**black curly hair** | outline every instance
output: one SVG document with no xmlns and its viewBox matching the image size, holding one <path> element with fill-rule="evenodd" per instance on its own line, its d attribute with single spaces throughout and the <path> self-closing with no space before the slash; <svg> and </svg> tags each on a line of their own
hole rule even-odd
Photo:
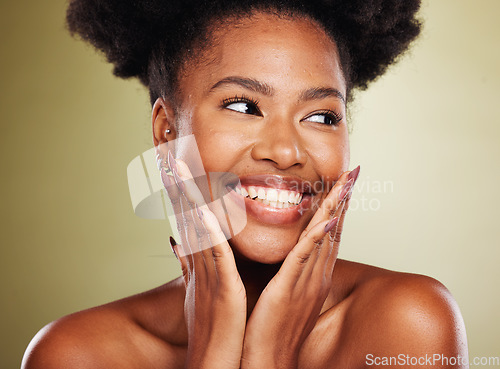
<svg viewBox="0 0 500 369">
<path fill-rule="evenodd" d="M 208 0 L 71 0 L 67 12 L 67 22 L 70 33 L 79 35 L 105 54 L 109 62 L 114 64 L 114 75 L 124 78 L 136 77 L 149 88 L 151 103 L 161 96 L 175 97 L 179 72 L 186 61 L 200 56 L 204 46 L 210 43 L 216 29 L 225 25 L 229 21 L 251 16 L 256 10 L 287 17 L 305 17 L 320 24 L 337 44 L 342 68 L 347 82 L 348 97 L 352 89 L 366 89 L 369 83 L 384 73 L 388 67 L 404 52 L 420 32 L 421 22 L 415 17 L 420 5 L 420 0 Z"/>
</svg>

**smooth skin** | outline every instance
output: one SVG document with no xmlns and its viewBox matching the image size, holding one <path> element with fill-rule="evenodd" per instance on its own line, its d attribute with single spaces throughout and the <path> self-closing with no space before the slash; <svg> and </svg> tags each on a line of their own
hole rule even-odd
<svg viewBox="0 0 500 369">
<path fill-rule="evenodd" d="M 31 342 L 23 360 L 23 369 L 92 368 L 355 368 L 376 367 L 367 365 L 367 357 L 374 359 L 402 354 L 417 358 L 437 354 L 447 357 L 468 357 L 464 324 L 456 303 L 445 287 L 435 280 L 425 276 L 394 272 L 337 258 L 343 225 L 351 194 L 340 200 L 339 193 L 348 180 L 349 149 L 345 101 L 346 87 L 335 44 L 315 23 L 304 19 L 286 19 L 259 13 L 217 33 L 218 41 L 204 55 L 204 62 L 186 65 L 181 76 L 181 105 L 175 107 L 171 101 L 159 99 L 152 109 L 154 145 L 190 134 L 195 135 L 206 172 L 232 172 L 239 176 L 258 174 L 294 175 L 312 183 L 322 180 L 327 190 L 314 195 L 320 207 L 307 210 L 296 224 L 280 226 L 265 224 L 251 217 L 243 231 L 226 243 L 215 216 L 206 206 L 200 206 L 203 216 L 199 217 L 189 192 L 169 182 L 168 194 L 179 209 L 182 239 L 176 248 L 183 271 L 182 276 L 154 290 L 61 318 L 42 329 Z M 175 161 L 181 180 L 190 179 L 189 168 L 180 160 Z M 467 366 L 423 365 L 418 368 L 462 368 Z M 332 111 L 341 118 L 338 125 L 329 125 Z M 338 218 L 332 230 L 325 232 L 325 225 Z M 385 364 L 384 368 L 416 367 Z M 235 97 L 254 101 L 233 102 Z"/>
</svg>

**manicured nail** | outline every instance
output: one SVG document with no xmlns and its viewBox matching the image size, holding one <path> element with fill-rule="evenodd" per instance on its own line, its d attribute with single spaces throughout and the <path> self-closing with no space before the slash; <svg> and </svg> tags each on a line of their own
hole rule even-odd
<svg viewBox="0 0 500 369">
<path fill-rule="evenodd" d="M 358 177 L 360 170 L 360 165 L 359 165 L 349 173 L 348 178 L 349 179 L 353 179 L 355 184 Z"/>
<path fill-rule="evenodd" d="M 351 188 L 352 188 L 354 181 L 351 177 L 351 179 L 349 179 L 347 183 L 345 183 L 339 195 L 339 200 L 343 200 Z"/>
<path fill-rule="evenodd" d="M 178 259 L 177 255 L 174 249 L 174 246 L 178 245 L 177 244 L 173 237 L 171 235 L 170 237 L 170 244 L 173 252 L 177 259 Z"/>
<path fill-rule="evenodd" d="M 181 179 L 177 172 L 177 170 L 176 168 L 172 168 L 172 172 L 174 177 L 174 179 L 179 188 L 182 192 L 185 192 L 185 185 L 183 181 Z"/>
<path fill-rule="evenodd" d="M 168 152 L 167 159 L 167 163 L 169 167 L 172 171 L 177 169 L 176 163 L 174 158 L 170 150 Z"/>
<path fill-rule="evenodd" d="M 203 221 L 203 213 L 201 209 L 200 209 L 196 203 L 195 204 L 196 211 L 201 221 L 202 219 Z"/>
<path fill-rule="evenodd" d="M 327 233 L 331 231 L 337 224 L 339 219 L 338 217 L 334 217 L 325 227 L 324 232 Z"/>
</svg>

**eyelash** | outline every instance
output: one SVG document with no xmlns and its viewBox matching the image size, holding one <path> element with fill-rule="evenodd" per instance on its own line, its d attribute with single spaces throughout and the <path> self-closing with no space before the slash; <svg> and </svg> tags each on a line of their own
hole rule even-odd
<svg viewBox="0 0 500 369">
<path fill-rule="evenodd" d="M 230 98 L 226 98 L 222 100 L 221 105 L 222 108 L 225 108 L 230 105 L 234 103 L 247 103 L 253 105 L 258 112 L 260 113 L 260 109 L 258 107 L 259 101 L 251 98 L 244 95 L 239 96 L 235 96 Z"/>
<path fill-rule="evenodd" d="M 326 123 L 322 123 L 326 125 L 337 126 L 342 121 L 343 117 L 341 114 L 336 112 L 332 110 L 320 110 L 322 111 L 317 111 L 312 113 L 307 116 L 304 120 L 316 115 L 324 115 L 325 117 L 329 118 L 334 122 L 330 124 Z"/>
<path fill-rule="evenodd" d="M 230 98 L 226 98 L 222 100 L 221 105 L 222 108 L 226 108 L 230 105 L 236 103 L 247 103 L 253 105 L 254 107 L 259 113 L 261 116 L 260 110 L 258 107 L 259 101 L 251 98 L 244 95 L 239 96 L 235 96 Z M 330 124 L 324 123 L 318 123 L 327 125 L 336 126 L 342 121 L 343 117 L 342 115 L 332 110 L 322 110 L 320 111 L 314 112 L 307 116 L 304 120 L 316 115 L 324 115 L 329 118 L 334 122 Z"/>
</svg>

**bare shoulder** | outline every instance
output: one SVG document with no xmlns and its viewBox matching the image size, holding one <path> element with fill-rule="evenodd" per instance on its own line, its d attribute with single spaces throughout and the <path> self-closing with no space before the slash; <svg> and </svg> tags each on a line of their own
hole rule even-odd
<svg viewBox="0 0 500 369">
<path fill-rule="evenodd" d="M 349 331 L 356 332 L 356 343 L 363 348 L 360 354 L 365 363 L 371 359 L 371 364 L 376 365 L 375 360 L 390 357 L 397 357 L 400 362 L 394 362 L 394 368 L 410 364 L 402 361 L 415 360 L 424 357 L 438 355 L 443 358 L 467 357 L 467 345 L 465 327 L 458 305 L 448 289 L 436 279 L 422 275 L 396 272 L 357 263 L 351 263 L 348 267 L 354 271 L 356 286 L 352 289 L 350 306 L 346 314 L 347 321 L 356 322 Z M 419 359 L 418 368 L 435 367 L 436 363 L 429 365 L 429 360 Z M 461 367 L 456 365 L 447 366 L 441 360 L 437 366 L 444 368 L 451 367 L 456 368 Z M 384 367 L 392 367 L 391 363 L 385 362 Z"/>
<path fill-rule="evenodd" d="M 133 368 L 163 367 L 168 368 L 181 367 L 182 363 L 177 363 L 178 353 L 182 346 L 183 319 L 182 304 L 184 299 L 182 285 L 176 280 L 152 290 L 104 305 L 72 314 L 59 319 L 42 328 L 31 341 L 24 355 L 22 369 L 95 368 L 108 368 L 112 367 Z"/>
</svg>

